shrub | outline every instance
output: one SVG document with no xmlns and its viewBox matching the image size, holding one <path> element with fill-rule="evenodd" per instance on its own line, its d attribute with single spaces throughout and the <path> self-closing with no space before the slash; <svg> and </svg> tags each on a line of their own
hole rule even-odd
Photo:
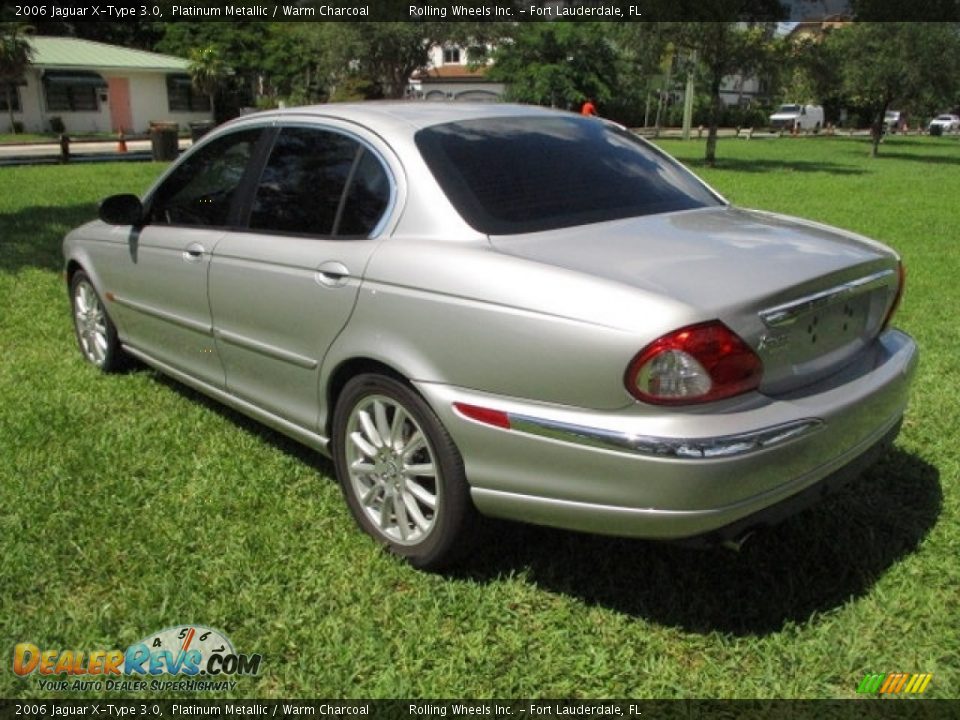
<svg viewBox="0 0 960 720">
<path fill-rule="evenodd" d="M 57 116 L 49 117 L 49 123 L 51 131 L 55 133 L 64 133 L 66 129 L 61 117 Z"/>
</svg>

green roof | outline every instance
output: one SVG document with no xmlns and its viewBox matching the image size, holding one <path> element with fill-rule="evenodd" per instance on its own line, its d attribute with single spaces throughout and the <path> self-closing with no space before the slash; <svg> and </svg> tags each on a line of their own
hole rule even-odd
<svg viewBox="0 0 960 720">
<path fill-rule="evenodd" d="M 78 38 L 33 36 L 28 39 L 34 50 L 31 65 L 42 67 L 101 69 L 119 69 L 187 72 L 188 61 L 178 57 L 127 48 Z"/>
</svg>

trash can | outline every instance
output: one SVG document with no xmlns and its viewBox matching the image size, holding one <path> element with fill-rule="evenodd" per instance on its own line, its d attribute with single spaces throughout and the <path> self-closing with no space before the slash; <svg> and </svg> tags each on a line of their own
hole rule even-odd
<svg viewBox="0 0 960 720">
<path fill-rule="evenodd" d="M 943 132 L 943 126 L 938 124 L 934 124 L 929 126 L 929 135 L 934 136 L 942 136 Z"/>
<path fill-rule="evenodd" d="M 176 159 L 179 153 L 178 138 L 179 124 L 172 122 L 151 122 L 149 127 L 150 133 L 152 155 L 153 161 L 170 161 Z"/>
<path fill-rule="evenodd" d="M 195 143 L 197 141 L 207 133 L 214 127 L 214 123 L 211 121 L 202 121 L 198 122 L 190 122 L 189 125 L 191 141 Z"/>
</svg>

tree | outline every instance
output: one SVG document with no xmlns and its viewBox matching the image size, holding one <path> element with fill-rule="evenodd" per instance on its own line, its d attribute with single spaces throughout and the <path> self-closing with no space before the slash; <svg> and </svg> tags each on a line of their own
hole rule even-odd
<svg viewBox="0 0 960 720">
<path fill-rule="evenodd" d="M 378 85 L 385 98 L 404 98 L 411 75 L 428 64 L 430 46 L 441 43 L 448 37 L 448 30 L 443 27 L 443 23 L 418 23 L 390 22 L 374 23 L 351 23 L 356 51 L 353 59 L 360 73 Z"/>
<path fill-rule="evenodd" d="M 842 80 L 840 74 L 843 58 L 838 54 L 834 44 L 821 37 L 807 37 L 787 42 L 785 49 L 785 62 L 782 68 L 784 79 L 779 85 L 783 90 L 781 100 L 785 103 L 810 103 L 823 105 L 828 114 L 839 109 L 842 95 Z M 833 31 L 828 29 L 827 36 Z"/>
<path fill-rule="evenodd" d="M 291 105 L 310 104 L 326 100 L 339 68 L 333 60 L 328 39 L 315 31 L 313 23 L 280 22 L 272 24 L 263 44 L 264 59 L 262 69 L 266 77 L 265 90 L 277 102 L 283 101 Z"/>
<path fill-rule="evenodd" d="M 231 82 L 220 86 L 218 99 L 222 102 L 217 117 L 224 119 L 238 112 L 240 107 L 254 104 L 264 85 L 265 49 L 272 30 L 272 24 L 247 21 L 226 23 L 218 22 L 188 21 L 164 23 L 164 37 L 157 45 L 157 51 L 190 58 L 192 50 L 214 48 L 224 64 L 233 70 Z"/>
<path fill-rule="evenodd" d="M 609 111 L 605 114 L 629 125 L 649 125 L 652 98 L 659 95 L 657 110 L 661 109 L 667 75 L 665 68 L 669 66 L 672 74 L 674 49 L 668 42 L 667 31 L 669 23 L 655 22 L 631 23 L 614 26 L 613 37 L 621 53 L 621 70 L 612 101 L 608 105 Z"/>
<path fill-rule="evenodd" d="M 5 91 L 5 96 L 9 117 L 11 132 L 17 134 L 17 127 L 14 117 L 14 111 L 13 94 L 16 90 L 16 84 L 22 81 L 25 72 L 32 58 L 33 50 L 27 36 L 32 29 L 23 23 L 9 22 L 0 24 L 0 81 Z"/>
<path fill-rule="evenodd" d="M 502 42 L 493 53 L 494 64 L 488 75 L 490 79 L 508 84 L 506 96 L 513 100 L 570 109 L 590 97 L 601 103 L 608 101 L 614 94 L 619 74 L 617 49 L 610 39 L 609 27 L 602 22 L 559 22 L 527 23 L 517 25 L 511 38 Z"/>
<path fill-rule="evenodd" d="M 709 98 L 708 123 L 709 129 L 705 152 L 706 165 L 714 166 L 716 159 L 717 131 L 724 107 L 720 91 L 725 77 L 736 74 L 747 74 L 760 71 L 775 52 L 775 22 L 693 22 L 675 23 L 671 32 L 675 42 L 681 48 L 696 52 L 702 67 Z M 709 7 L 721 17 L 735 16 L 734 7 L 750 5 L 736 0 L 719 0 L 716 4 Z"/>
<path fill-rule="evenodd" d="M 312 45 L 317 48 L 316 57 L 320 59 L 316 69 L 317 73 L 325 76 L 329 97 L 334 100 L 392 98 L 403 98 L 406 94 L 411 75 L 429 65 L 431 47 L 451 43 L 469 47 L 486 41 L 499 23 L 489 23 L 487 27 L 475 22 L 332 22 L 308 24 L 303 32 L 312 37 Z"/>
<path fill-rule="evenodd" d="M 709 101 L 707 118 L 709 129 L 705 153 L 705 163 L 712 166 L 716 160 L 717 131 L 723 111 L 723 104 L 720 92 L 725 77 L 737 74 L 744 75 L 760 71 L 775 53 L 776 45 L 775 37 L 776 21 L 784 16 L 785 10 L 778 0 L 713 0 L 699 7 L 697 14 L 706 22 L 674 22 L 668 24 L 667 34 L 678 49 L 695 53 L 703 71 L 703 81 L 707 85 Z"/>
<path fill-rule="evenodd" d="M 226 79 L 233 72 L 224 60 L 218 47 L 214 45 L 191 49 L 189 55 L 189 64 L 188 69 L 193 85 L 197 90 L 210 97 L 212 110 L 216 113 L 216 95 Z"/>
<path fill-rule="evenodd" d="M 325 44 L 328 48 L 328 61 L 331 72 L 330 82 L 335 86 L 334 98 L 345 99 L 356 96 L 364 98 L 401 98 L 405 97 L 411 74 L 428 65 L 430 47 L 446 42 L 452 36 L 454 23 L 424 22 L 346 22 L 314 24 L 316 31 L 326 38 Z"/>
<path fill-rule="evenodd" d="M 872 156 L 877 156 L 884 129 L 884 115 L 891 107 L 911 105 L 932 108 L 954 105 L 960 93 L 960 80 L 955 70 L 960 63 L 960 23 L 858 22 L 834 31 L 826 41 L 832 44 L 837 57 L 842 58 L 841 74 L 844 93 L 849 100 L 868 111 L 871 118 Z"/>
</svg>

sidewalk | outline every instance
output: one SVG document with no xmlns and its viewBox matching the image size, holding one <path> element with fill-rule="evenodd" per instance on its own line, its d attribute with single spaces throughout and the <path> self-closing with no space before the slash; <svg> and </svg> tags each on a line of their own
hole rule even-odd
<svg viewBox="0 0 960 720">
<path fill-rule="evenodd" d="M 76 141 L 70 143 L 70 161 L 86 162 L 97 161 L 136 160 L 142 161 L 151 159 L 151 143 L 149 139 L 126 140 L 127 153 L 118 152 L 118 142 L 114 140 Z M 60 157 L 60 146 L 57 141 L 40 143 L 24 144 L 0 144 L 0 165 L 39 164 L 58 162 Z M 192 145 L 190 138 L 180 138 L 178 144 L 181 152 Z"/>
</svg>

